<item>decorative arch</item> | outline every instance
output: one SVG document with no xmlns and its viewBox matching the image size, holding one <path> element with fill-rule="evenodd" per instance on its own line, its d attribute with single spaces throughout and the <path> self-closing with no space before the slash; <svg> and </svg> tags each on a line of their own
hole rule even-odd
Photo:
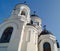
<svg viewBox="0 0 60 51">
<path fill-rule="evenodd" d="M 26 15 L 25 11 L 21 11 L 21 15 L 25 15 L 24 16 Z"/>
<path fill-rule="evenodd" d="M 26 20 L 28 18 L 29 14 L 27 13 L 29 13 L 27 9 L 28 8 L 23 8 L 20 12 L 20 16 L 25 16 Z"/>
<path fill-rule="evenodd" d="M 49 43 L 47 42 L 46 41 L 43 45 L 43 51 L 51 51 L 51 47 Z"/>
<path fill-rule="evenodd" d="M 0 39 L 0 43 L 8 43 L 9 42 L 13 31 L 13 27 L 8 27 L 3 31 L 2 35 Z"/>
</svg>

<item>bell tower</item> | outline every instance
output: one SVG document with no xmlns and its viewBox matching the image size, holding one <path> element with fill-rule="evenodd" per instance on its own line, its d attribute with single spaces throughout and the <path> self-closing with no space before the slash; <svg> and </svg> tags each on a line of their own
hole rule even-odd
<svg viewBox="0 0 60 51">
<path fill-rule="evenodd" d="M 26 24 L 30 22 L 30 8 L 25 4 L 17 4 L 12 12 L 11 16 L 9 17 L 11 18 L 6 19 L 0 26 L 0 44 L 1 44 L 0 48 L 1 46 L 0 51 L 21 51 L 22 42 L 23 40 L 23 36 L 24 30 L 26 26 Z"/>
<path fill-rule="evenodd" d="M 21 20 L 21 21 L 28 22 L 29 24 L 30 20 L 30 8 L 25 4 L 17 4 L 14 9 L 13 8 L 12 14 L 10 18 L 17 18 Z"/>
</svg>

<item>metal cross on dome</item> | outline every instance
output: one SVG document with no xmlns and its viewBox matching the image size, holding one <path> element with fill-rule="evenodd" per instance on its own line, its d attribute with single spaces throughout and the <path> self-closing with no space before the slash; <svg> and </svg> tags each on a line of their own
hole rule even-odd
<svg viewBox="0 0 60 51">
<path fill-rule="evenodd" d="M 26 1 L 23 2 L 26 4 Z"/>
<path fill-rule="evenodd" d="M 36 11 L 34 11 L 34 16 L 36 13 Z"/>
<path fill-rule="evenodd" d="M 43 27 L 46 31 L 46 25 L 45 25 Z"/>
</svg>

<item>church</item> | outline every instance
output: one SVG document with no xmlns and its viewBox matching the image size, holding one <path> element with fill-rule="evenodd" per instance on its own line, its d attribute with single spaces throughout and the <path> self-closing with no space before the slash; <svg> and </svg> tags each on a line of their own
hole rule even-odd
<svg viewBox="0 0 60 51">
<path fill-rule="evenodd" d="M 46 29 L 46 27 L 45 25 L 43 31 L 42 28 L 42 21 L 41 17 L 40 19 L 38 15 L 34 14 L 30 15 L 30 9 L 28 5 L 26 4 L 17 4 L 14 9 L 13 9 L 11 14 L 9 18 L 5 20 L 1 25 L 0 23 L 0 51 L 59 51 L 59 44 L 56 38 L 51 32 Z"/>
</svg>

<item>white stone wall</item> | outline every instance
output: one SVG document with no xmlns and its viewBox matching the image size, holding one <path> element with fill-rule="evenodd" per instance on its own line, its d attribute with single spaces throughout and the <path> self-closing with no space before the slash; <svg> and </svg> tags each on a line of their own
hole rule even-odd
<svg viewBox="0 0 60 51">
<path fill-rule="evenodd" d="M 8 45 L 8 43 L 0 43 L 0 51 L 7 51 Z"/>
<path fill-rule="evenodd" d="M 48 34 L 46 35 L 41 35 L 39 38 L 39 51 L 43 51 L 43 45 L 46 41 L 47 42 L 49 43 L 51 47 L 51 51 L 58 51 L 56 41 L 56 37 L 50 34 L 51 35 Z"/>
<path fill-rule="evenodd" d="M 38 44 L 38 33 L 36 28 L 32 26 L 28 25 L 27 27 L 28 29 L 25 30 L 28 30 L 29 29 L 30 31 L 31 29 L 30 40 L 27 44 L 27 51 L 38 51 L 38 46 L 37 48 Z M 29 31 L 27 31 L 27 32 L 28 32 Z"/>
<path fill-rule="evenodd" d="M 30 8 L 27 5 L 24 5 L 24 4 L 20 4 L 15 7 L 15 10 L 13 10 L 11 17 L 6 20 L 5 20 L 5 22 L 0 25 L 0 38 L 1 38 L 2 34 L 7 27 L 10 27 L 10 26 L 14 28 L 10 41 L 9 43 L 0 43 L 0 51 L 38 51 L 39 50 L 39 51 L 43 51 L 43 45 L 46 42 L 50 43 L 51 46 L 51 51 L 58 51 L 59 50 L 60 51 L 60 49 L 57 49 L 56 42 L 55 41 L 56 41 L 56 37 L 52 35 L 43 35 L 39 37 L 39 39 L 38 39 L 38 36 L 41 33 L 42 29 L 41 25 L 42 23 L 41 23 L 41 19 L 35 16 L 30 18 Z M 27 25 L 27 23 L 30 23 L 30 20 L 32 20 L 33 21 L 33 25 Z M 24 11 L 25 15 L 21 15 L 21 12 Z M 39 23 L 39 25 L 35 24 L 34 23 L 38 22 Z M 40 44 L 38 45 L 38 42 L 40 41 Z M 33 26 L 33 25 L 35 25 Z M 39 49 L 38 49 L 39 48 Z"/>
<path fill-rule="evenodd" d="M 60 48 L 58 48 L 58 51 L 60 51 Z"/>
</svg>

